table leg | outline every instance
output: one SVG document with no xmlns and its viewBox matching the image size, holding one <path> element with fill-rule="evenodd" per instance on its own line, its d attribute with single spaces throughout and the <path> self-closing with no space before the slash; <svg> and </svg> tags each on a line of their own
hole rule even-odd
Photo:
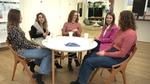
<svg viewBox="0 0 150 84">
<path fill-rule="evenodd" d="M 50 84 L 55 84 L 55 72 L 54 61 L 55 59 L 54 50 L 52 50 L 52 78 L 51 82 L 53 83 Z"/>
<path fill-rule="evenodd" d="M 79 61 L 81 64 L 82 60 L 82 52 L 78 52 Z"/>
</svg>

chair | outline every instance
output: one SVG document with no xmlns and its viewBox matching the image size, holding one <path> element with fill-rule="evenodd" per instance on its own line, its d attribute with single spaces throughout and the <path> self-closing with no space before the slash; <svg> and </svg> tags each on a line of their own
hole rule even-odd
<svg viewBox="0 0 150 84">
<path fill-rule="evenodd" d="M 16 53 L 16 50 L 15 52 L 11 45 L 7 40 L 6 42 L 7 44 L 9 49 L 10 49 L 13 54 L 15 63 L 14 64 L 13 74 L 12 77 L 12 82 L 14 80 L 15 72 L 16 72 L 17 64 L 20 63 L 22 64 L 24 71 L 25 69 L 27 73 L 31 80 L 32 84 L 36 84 L 35 80 L 32 78 L 32 74 L 33 74 L 28 67 L 28 63 L 32 61 L 31 59 L 26 59 L 21 56 L 20 55 Z"/>
<path fill-rule="evenodd" d="M 132 48 L 130 49 L 130 53 L 128 58 L 122 62 L 118 64 L 114 65 L 110 68 L 100 68 L 95 69 L 95 70 L 91 76 L 91 77 L 89 81 L 90 83 L 92 81 L 97 72 L 101 69 L 102 69 L 103 72 L 104 69 L 105 69 L 109 71 L 110 73 L 110 75 L 105 81 L 104 80 L 105 84 L 110 84 L 111 82 L 111 81 L 115 79 L 115 74 L 116 76 L 117 72 L 120 72 L 123 78 L 123 83 L 126 84 L 126 80 L 125 71 L 128 63 L 131 59 L 135 53 L 137 49 L 136 45 L 132 46 Z M 102 76 L 102 71 L 101 73 Z"/>
<path fill-rule="evenodd" d="M 31 38 L 31 29 L 29 32 L 30 40 Z"/>
<path fill-rule="evenodd" d="M 31 42 L 33 40 L 35 39 L 33 37 L 32 39 L 31 31 L 30 29 L 29 34 Z"/>
<path fill-rule="evenodd" d="M 78 55 L 77 56 L 81 65 L 82 62 L 82 52 L 78 52 Z"/>
<path fill-rule="evenodd" d="M 63 59 L 68 56 L 64 54 L 64 52 L 55 51 L 54 53 L 55 57 L 55 59 L 59 59 L 60 66 L 62 63 L 62 59 Z"/>
</svg>

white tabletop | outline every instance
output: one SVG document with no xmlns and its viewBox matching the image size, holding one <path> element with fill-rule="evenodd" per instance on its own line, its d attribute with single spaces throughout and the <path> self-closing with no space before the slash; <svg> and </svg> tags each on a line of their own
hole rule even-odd
<svg viewBox="0 0 150 84">
<path fill-rule="evenodd" d="M 58 36 L 53 38 L 48 38 L 42 41 L 42 43 L 45 47 L 55 50 L 61 51 L 72 52 L 76 52 L 85 51 L 95 48 L 97 45 L 97 43 L 91 39 L 89 39 L 81 37 L 74 37 L 62 36 Z M 66 46 L 67 43 L 74 43 L 80 45 L 78 46 Z"/>
</svg>

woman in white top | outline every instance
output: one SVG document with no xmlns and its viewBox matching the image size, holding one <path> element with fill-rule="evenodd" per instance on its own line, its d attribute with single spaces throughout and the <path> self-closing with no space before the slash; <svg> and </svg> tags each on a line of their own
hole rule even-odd
<svg viewBox="0 0 150 84">
<path fill-rule="evenodd" d="M 44 38 L 45 40 L 46 36 L 50 35 L 50 32 L 48 30 L 48 26 L 46 16 L 42 13 L 41 12 L 37 14 L 36 17 L 35 22 L 31 27 L 30 35 L 32 39 L 33 38 L 34 38 L 34 42 L 36 42 L 41 45 L 43 43 L 41 43 Z"/>
<path fill-rule="evenodd" d="M 46 17 L 43 13 L 41 13 L 41 12 L 37 14 L 36 17 L 35 22 L 31 27 L 31 31 L 28 33 L 30 33 L 30 37 L 35 40 L 31 40 L 34 42 L 40 44 L 38 45 L 42 45 L 42 39 L 43 41 L 46 37 L 46 36 L 50 35 L 50 32 L 48 30 L 48 23 Z M 62 66 L 58 63 L 57 59 L 55 62 L 55 66 L 58 68 L 62 68 Z"/>
</svg>

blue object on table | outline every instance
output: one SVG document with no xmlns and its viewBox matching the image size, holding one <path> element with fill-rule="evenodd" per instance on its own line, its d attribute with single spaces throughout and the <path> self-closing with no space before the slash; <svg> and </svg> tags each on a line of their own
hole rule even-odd
<svg viewBox="0 0 150 84">
<path fill-rule="evenodd" d="M 70 42 L 69 42 L 65 44 L 65 46 L 72 47 L 80 47 L 80 45 L 76 43 Z"/>
</svg>

